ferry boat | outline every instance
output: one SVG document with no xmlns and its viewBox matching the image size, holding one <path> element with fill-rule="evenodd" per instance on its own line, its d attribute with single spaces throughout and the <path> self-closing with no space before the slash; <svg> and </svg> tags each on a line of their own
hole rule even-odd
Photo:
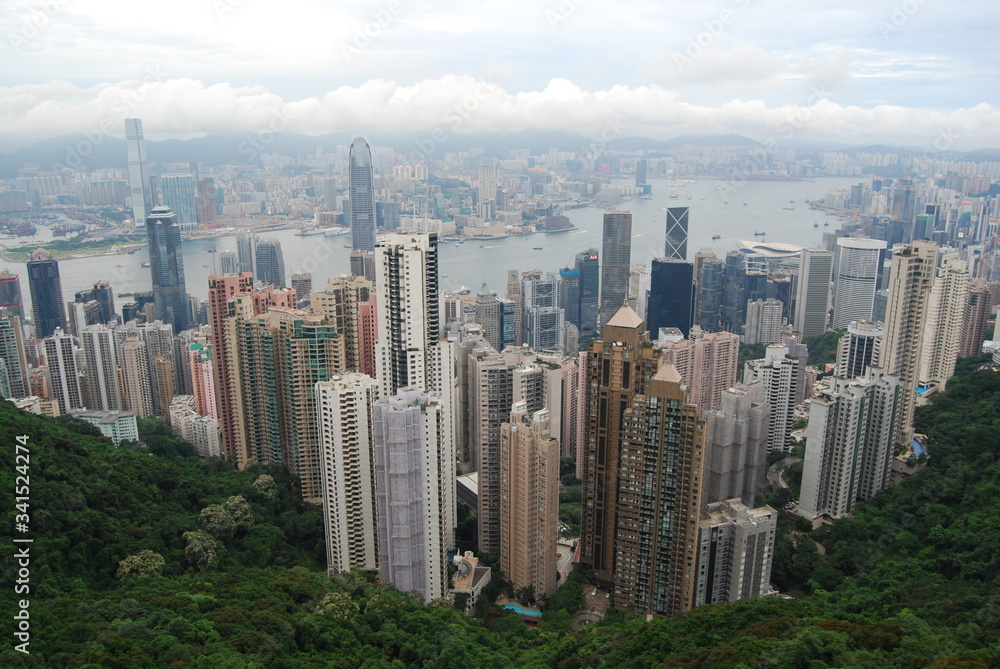
<svg viewBox="0 0 1000 669">
<path fill-rule="evenodd" d="M 711 237 L 712 240 L 716 240 L 721 239 L 721 235 L 717 234 L 716 234 Z"/>
</svg>

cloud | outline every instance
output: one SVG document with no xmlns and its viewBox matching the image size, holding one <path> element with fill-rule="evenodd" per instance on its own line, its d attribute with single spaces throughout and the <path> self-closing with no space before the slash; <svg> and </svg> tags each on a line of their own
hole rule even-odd
<svg viewBox="0 0 1000 669">
<path fill-rule="evenodd" d="M 450 134 L 558 128 L 597 138 L 609 124 L 622 129 L 622 135 L 666 139 L 684 134 L 736 133 L 779 144 L 791 138 L 849 142 L 881 142 L 930 147 L 943 132 L 954 138 L 954 149 L 1000 147 L 1000 109 L 988 103 L 947 111 L 880 104 L 869 107 L 846 105 L 824 97 L 820 88 L 804 89 L 798 104 L 772 105 L 760 100 L 733 99 L 714 106 L 690 104 L 679 93 L 659 85 L 614 87 L 604 90 L 588 90 L 567 79 L 553 79 L 541 90 L 510 92 L 498 83 L 465 75 L 451 75 L 404 85 L 388 80 L 372 80 L 358 86 L 339 86 L 316 96 L 287 101 L 264 86 L 206 85 L 199 80 L 159 78 L 155 70 L 142 79 L 81 87 L 62 81 L 0 88 L 0 125 L 7 133 L 40 138 L 112 127 L 110 134 L 122 135 L 122 118 L 142 117 L 146 134 L 151 139 L 188 138 L 215 132 L 252 133 L 269 126 L 277 116 L 288 131 L 309 134 L 344 132 L 370 134 L 411 131 L 418 140 L 434 129 Z M 835 77 L 819 77 L 816 82 L 837 82 Z"/>
<path fill-rule="evenodd" d="M 779 71 L 782 59 L 756 46 L 744 45 L 728 49 L 714 45 L 711 39 L 700 40 L 696 35 L 689 38 L 688 43 L 682 50 L 656 56 L 650 64 L 639 70 L 653 82 L 661 85 L 692 84 L 703 84 L 707 85 L 731 82 L 756 82 L 768 79 Z M 698 35 L 711 35 L 706 30 Z"/>
</svg>

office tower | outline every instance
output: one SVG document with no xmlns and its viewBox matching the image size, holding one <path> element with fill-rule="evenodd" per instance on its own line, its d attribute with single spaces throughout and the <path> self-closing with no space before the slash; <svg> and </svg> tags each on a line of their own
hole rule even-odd
<svg viewBox="0 0 1000 669">
<path fill-rule="evenodd" d="M 528 347 L 538 351 L 547 350 L 564 351 L 565 324 L 564 311 L 558 306 L 560 298 L 560 279 L 558 274 L 549 272 L 544 275 L 538 271 L 521 273 L 521 301 L 523 313 L 522 320 L 523 327 L 522 340 Z"/>
<path fill-rule="evenodd" d="M 90 292 L 91 299 L 95 300 L 101 305 L 100 314 L 100 323 L 105 324 L 117 320 L 117 316 L 114 301 L 114 294 L 113 289 L 109 281 L 102 280 L 94 283 L 93 288 Z"/>
<path fill-rule="evenodd" d="M 143 224 L 151 212 L 154 204 L 154 199 L 146 157 L 141 119 L 125 119 L 126 142 L 130 199 L 133 215 L 133 221 L 136 228 Z"/>
<path fill-rule="evenodd" d="M 523 312 L 520 271 L 516 269 L 512 269 L 507 271 L 507 278 L 506 299 L 513 303 L 514 317 L 514 327 L 515 345 L 523 343 L 522 336 Z"/>
<path fill-rule="evenodd" d="M 638 264 L 630 267 L 629 274 L 628 304 L 633 307 L 640 316 L 646 318 L 648 296 L 651 280 L 651 272 L 650 268 L 643 264 Z"/>
<path fill-rule="evenodd" d="M 380 580 L 404 592 L 415 591 L 422 595 L 425 603 L 443 597 L 447 590 L 447 554 L 454 546 L 455 508 L 455 463 L 450 413 L 438 396 L 403 387 L 389 397 L 374 403 L 372 414 L 379 566 Z"/>
<path fill-rule="evenodd" d="M 721 297 L 720 313 L 721 317 L 721 330 L 741 334 L 745 321 L 746 297 L 746 268 L 745 255 L 739 250 L 728 252 L 725 261 Z"/>
<path fill-rule="evenodd" d="M 146 315 L 147 311 L 151 311 L 153 317 L 149 320 L 155 320 L 155 303 L 152 291 L 142 291 L 134 294 L 133 302 L 122 305 L 122 322 L 127 323 L 134 320 L 141 323 L 146 322 Z"/>
<path fill-rule="evenodd" d="M 376 202 L 376 221 L 377 227 L 387 230 L 397 230 L 400 228 L 401 206 L 399 202 Z"/>
<path fill-rule="evenodd" d="M 350 267 L 350 271 L 353 276 L 365 277 L 370 281 L 374 283 L 376 279 L 375 258 L 374 252 L 365 250 L 358 250 L 356 249 L 351 251 L 349 258 Z"/>
<path fill-rule="evenodd" d="M 376 230 L 372 156 L 370 146 L 364 137 L 357 136 L 353 139 L 349 153 L 349 179 L 350 221 L 353 250 L 374 251 L 376 240 Z"/>
<path fill-rule="evenodd" d="M 746 323 L 741 341 L 745 344 L 769 344 L 776 343 L 779 339 L 781 331 L 784 326 L 782 315 L 784 306 L 781 301 L 773 299 L 759 300 L 748 301 Z"/>
<path fill-rule="evenodd" d="M 689 213 L 689 207 L 671 207 L 666 209 L 666 232 L 664 257 L 686 262 L 687 253 Z"/>
<path fill-rule="evenodd" d="M 597 324 L 599 309 L 600 285 L 600 263 L 598 250 L 593 248 L 574 255 L 574 267 L 580 272 L 579 287 L 580 300 L 579 305 L 579 331 L 581 336 L 586 336 L 598 333 Z"/>
<path fill-rule="evenodd" d="M 687 403 L 682 378 L 674 366 L 665 362 L 649 383 L 645 394 L 635 394 L 630 399 L 628 409 L 622 414 L 620 448 L 614 572 L 615 606 L 650 615 L 671 615 L 691 609 L 697 578 L 694 547 L 697 542 L 704 467 L 705 425 L 698 417 L 697 407 Z"/>
<path fill-rule="evenodd" d="M 911 240 L 913 241 L 930 239 L 934 233 L 935 217 L 931 214 L 916 214 L 911 235 Z"/>
<path fill-rule="evenodd" d="M 125 408 L 135 413 L 138 418 L 142 419 L 154 415 L 153 394 L 153 387 L 149 369 L 150 368 L 146 343 L 137 336 L 129 336 L 121 346 L 120 351 L 120 360 L 123 386 Z"/>
<path fill-rule="evenodd" d="M 118 352 L 114 331 L 102 324 L 86 326 L 80 334 L 83 351 L 89 402 L 87 408 L 93 410 L 113 411 L 124 409 L 118 371 Z"/>
<path fill-rule="evenodd" d="M 58 263 L 52 254 L 40 247 L 30 254 L 27 266 L 29 289 L 31 297 L 35 337 L 40 339 L 52 335 L 56 329 L 66 330 L 67 325 L 63 302 Z"/>
<path fill-rule="evenodd" d="M 703 414 L 706 424 L 704 488 L 704 504 L 718 502 L 737 497 L 752 505 L 758 490 L 764 483 L 769 432 L 769 410 L 763 399 L 760 383 L 734 385 L 723 392 L 720 406 Z"/>
<path fill-rule="evenodd" d="M 197 180 L 196 205 L 196 212 L 197 224 L 207 226 L 215 222 L 217 215 L 218 202 L 217 204 L 215 183 L 213 178 L 205 178 Z M 235 271 L 228 273 L 235 273 Z"/>
<path fill-rule="evenodd" d="M 502 322 L 503 317 L 500 300 L 487 290 L 485 282 L 473 305 L 475 322 L 480 324 L 482 329 L 482 335 L 496 351 L 504 348 Z"/>
<path fill-rule="evenodd" d="M 10 273 L 6 268 L 0 272 L 0 309 L 7 309 L 9 314 L 23 320 L 24 315 L 22 295 L 18 275 Z"/>
<path fill-rule="evenodd" d="M 378 569 L 377 538 L 371 410 L 377 398 L 377 381 L 366 375 L 353 372 L 317 383 L 315 389 L 320 437 L 324 530 L 326 540 L 328 573 L 349 572 L 353 567 L 373 572 Z"/>
<path fill-rule="evenodd" d="M 238 274 L 249 272 L 253 275 L 255 274 L 254 262 L 256 255 L 257 236 L 251 233 L 240 232 L 236 234 L 238 259 Z"/>
<path fill-rule="evenodd" d="M 794 419 L 793 408 L 796 403 L 796 393 L 802 372 L 796 358 L 790 357 L 788 348 L 777 344 L 767 346 L 764 358 L 746 362 L 742 381 L 747 384 L 757 381 L 761 384 L 763 399 L 770 411 L 769 422 L 768 452 L 791 450 L 791 427 Z"/>
<path fill-rule="evenodd" d="M 935 386 L 942 391 L 953 374 L 959 353 L 963 323 L 968 302 L 969 276 L 965 261 L 954 259 L 949 259 L 936 269 L 936 274 L 930 294 L 924 328 L 918 383 L 923 386 Z"/>
<path fill-rule="evenodd" d="M 661 342 L 663 359 L 670 362 L 675 366 L 687 385 L 689 393 L 689 401 L 698 406 L 700 413 L 721 405 L 723 391 L 736 383 L 739 353 L 740 339 L 738 335 L 726 332 L 704 333 L 694 328 L 689 339 Z"/>
<path fill-rule="evenodd" d="M 311 308 L 316 311 L 322 312 L 332 319 L 338 332 L 344 337 L 344 364 L 347 371 L 361 372 L 372 376 L 374 368 L 374 336 L 367 332 L 363 322 L 362 313 L 364 305 L 371 306 L 374 300 L 374 294 L 371 281 L 361 276 L 341 276 L 328 279 L 324 291 L 313 293 L 309 296 Z"/>
<path fill-rule="evenodd" d="M 218 410 L 212 351 L 203 343 L 195 342 L 188 345 L 186 358 L 189 362 L 192 392 L 194 400 L 194 410 L 200 415 L 209 417 L 218 420 L 220 415 Z"/>
<path fill-rule="evenodd" d="M 698 306 L 697 321 L 702 330 L 709 332 L 715 332 L 721 329 L 723 291 L 725 286 L 725 262 L 713 257 L 704 259 L 701 268 L 701 272 L 698 287 Z"/>
<path fill-rule="evenodd" d="M 2 395 L 4 399 L 19 399 L 30 395 L 29 375 L 27 358 L 20 317 L 5 309 L 0 307 L 0 357 L 6 380 L 6 388 Z"/>
<path fill-rule="evenodd" d="M 158 206 L 153 208 L 146 222 L 146 227 L 149 244 L 150 268 L 157 319 L 173 326 L 175 333 L 190 329 L 189 309 L 184 270 L 183 255 L 180 232 L 175 215 L 168 207 Z"/>
<path fill-rule="evenodd" d="M 600 290 L 600 319 L 602 326 L 612 318 L 625 303 L 628 293 L 630 263 L 632 216 L 630 212 L 606 211 L 603 220 L 603 261 Z"/>
<path fill-rule="evenodd" d="M 702 269 L 705 261 L 711 259 L 716 259 L 716 254 L 712 251 L 710 247 L 703 247 L 695 254 L 693 264 L 693 274 L 695 278 L 699 283 L 699 289 L 696 294 L 695 310 L 696 318 L 700 312 L 700 296 L 701 290 L 700 286 L 702 274 Z"/>
<path fill-rule="evenodd" d="M 580 270 L 567 267 L 559 270 L 560 285 L 559 290 L 559 301 L 558 305 L 564 312 L 565 323 L 574 325 L 579 333 L 582 326 L 580 315 Z"/>
<path fill-rule="evenodd" d="M 624 411 L 634 397 L 646 390 L 647 378 L 652 378 L 659 367 L 660 351 L 647 345 L 645 322 L 626 304 L 604 325 L 603 338 L 592 343 L 587 352 L 586 389 L 586 442 L 584 446 L 583 491 L 583 508 L 581 522 L 581 561 L 590 567 L 601 582 L 614 583 L 615 551 L 621 446 Z"/>
<path fill-rule="evenodd" d="M 237 253 L 232 251 L 225 251 L 218 254 L 219 265 L 219 271 L 222 275 L 235 274 L 240 273 L 240 265 Z"/>
<path fill-rule="evenodd" d="M 529 415 L 524 401 L 513 404 L 508 421 L 502 424 L 500 432 L 500 482 L 501 569 L 516 589 L 532 587 L 536 596 L 551 595 L 556 589 L 556 572 L 551 568 L 556 561 L 556 542 L 558 538 L 559 474 L 560 444 L 549 430 L 549 409 L 542 409 Z"/>
<path fill-rule="evenodd" d="M 886 246 L 885 241 L 879 240 L 852 238 L 838 238 L 837 243 L 838 257 L 833 304 L 832 330 L 842 330 L 852 322 L 871 319 L 876 289 L 881 255 Z"/>
<path fill-rule="evenodd" d="M 273 238 L 266 238 L 259 241 L 256 248 L 255 263 L 256 270 L 255 279 L 266 285 L 272 285 L 277 288 L 286 287 L 287 283 L 285 267 L 280 241 Z"/>
<path fill-rule="evenodd" d="M 197 227 L 198 220 L 196 200 L 196 186 L 194 176 L 190 174 L 168 174 L 160 176 L 160 187 L 163 197 L 163 204 L 174 212 L 176 219 L 176 224 L 182 229 L 192 229 Z"/>
<path fill-rule="evenodd" d="M 479 176 L 477 192 L 477 200 L 480 205 L 496 199 L 498 187 L 498 179 L 497 166 L 493 164 L 479 165 Z"/>
<path fill-rule="evenodd" d="M 647 177 L 648 161 L 645 159 L 641 158 L 636 160 L 635 171 L 635 186 L 640 187 L 647 184 Z"/>
<path fill-rule="evenodd" d="M 870 499 L 889 484 L 890 465 L 896 440 L 902 385 L 897 377 L 886 375 L 880 368 L 869 368 L 864 377 L 851 380 L 840 377 L 830 377 L 827 388 L 811 399 L 798 514 L 810 519 L 825 516 L 835 519 L 847 516 L 858 502 Z"/>
<path fill-rule="evenodd" d="M 837 357 L 837 376 L 848 379 L 864 376 L 867 369 L 873 365 L 878 360 L 883 334 L 882 324 L 863 320 L 850 323 L 847 328 L 847 332 L 838 340 Z"/>
<path fill-rule="evenodd" d="M 833 262 L 833 253 L 824 250 L 804 249 L 800 253 L 800 265 L 793 323 L 796 330 L 802 334 L 803 338 L 822 335 L 826 330 Z"/>
<path fill-rule="evenodd" d="M 647 308 L 647 319 L 649 331 L 654 337 L 658 336 L 660 328 L 671 327 L 678 328 L 686 338 L 694 322 L 694 308 L 697 286 L 693 279 L 693 264 L 680 260 L 668 258 L 656 258 L 652 262 Z"/>
<path fill-rule="evenodd" d="M 281 462 L 294 475 L 299 476 L 303 500 L 312 503 L 322 503 L 321 465 L 315 384 L 344 371 L 343 338 L 337 332 L 332 320 L 323 313 L 273 307 L 253 318 L 242 322 L 240 352 L 241 378 L 254 380 L 242 386 L 247 449 L 250 456 L 263 463 Z"/>
<path fill-rule="evenodd" d="M 774 275 L 768 276 L 767 294 L 767 298 L 776 299 L 783 303 L 782 320 L 786 323 L 790 321 L 793 315 L 794 299 L 792 276 L 788 273 Z"/>
<path fill-rule="evenodd" d="M 968 295 L 964 311 L 958 357 L 964 357 L 978 355 L 987 336 L 986 329 L 986 321 L 991 312 L 992 302 L 992 292 L 984 279 L 975 279 L 969 283 Z"/>
<path fill-rule="evenodd" d="M 905 177 L 898 180 L 893 190 L 893 195 L 891 216 L 893 221 L 909 224 L 914 223 L 916 200 L 916 187 L 914 182 L 908 172 Z"/>
<path fill-rule="evenodd" d="M 291 278 L 291 288 L 295 291 L 297 303 L 308 299 L 312 291 L 312 274 L 307 272 L 305 273 L 292 273 Z"/>
<path fill-rule="evenodd" d="M 738 499 L 727 499 L 708 504 L 708 518 L 701 521 L 699 527 L 697 582 L 693 606 L 735 601 L 769 594 L 773 549 L 777 526 L 777 511 L 770 507 L 749 508 L 750 502 L 744 504 Z"/>
<path fill-rule="evenodd" d="M 892 262 L 882 344 L 877 363 L 887 374 L 899 377 L 902 387 L 899 412 L 900 428 L 898 435 L 901 442 L 908 443 L 912 434 L 912 426 L 924 336 L 924 329 L 936 267 L 938 247 L 934 242 L 920 241 L 894 250 Z"/>
</svg>

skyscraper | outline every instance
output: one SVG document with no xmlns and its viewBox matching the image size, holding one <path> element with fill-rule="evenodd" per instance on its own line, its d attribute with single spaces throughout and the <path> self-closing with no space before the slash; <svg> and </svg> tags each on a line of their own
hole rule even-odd
<svg viewBox="0 0 1000 669">
<path fill-rule="evenodd" d="M 374 364 L 374 355 L 367 361 L 365 353 L 365 343 L 369 339 L 362 324 L 362 309 L 364 305 L 371 305 L 374 301 L 374 293 L 371 281 L 361 276 L 341 276 L 328 279 L 324 291 L 310 294 L 310 304 L 312 309 L 322 312 L 332 319 L 338 333 L 344 336 L 344 362 L 345 370 L 373 374 Z M 370 344 L 375 340 L 372 336 Z"/>
<path fill-rule="evenodd" d="M 600 293 L 600 263 L 598 250 L 593 248 L 576 254 L 574 259 L 575 267 L 580 273 L 580 282 L 579 330 L 581 335 L 590 335 L 598 333 L 597 325 Z"/>
<path fill-rule="evenodd" d="M 685 261 L 687 254 L 689 211 L 689 207 L 672 207 L 666 209 L 666 232 L 664 257 Z"/>
<path fill-rule="evenodd" d="M 551 567 L 556 561 L 556 543 L 558 536 L 559 477 L 559 442 L 549 431 L 550 410 L 544 409 L 528 414 L 526 402 L 519 401 L 511 409 L 508 422 L 502 423 L 500 431 L 500 485 L 501 569 L 516 589 L 532 586 L 536 596 L 553 594 L 556 587 L 556 573 Z"/>
<path fill-rule="evenodd" d="M 708 504 L 708 517 L 700 522 L 697 567 L 698 577 L 693 605 L 729 602 L 768 594 L 774 543 L 777 526 L 777 512 L 769 506 L 752 509 L 737 499 L 727 499 Z"/>
<path fill-rule="evenodd" d="M 887 374 L 899 377 L 902 387 L 899 412 L 900 428 L 898 436 L 901 442 L 908 443 L 912 434 L 912 426 L 924 336 L 924 330 L 934 278 L 939 246 L 933 242 L 919 241 L 911 245 L 894 250 L 890 275 L 889 292 L 885 318 L 884 333 L 877 363 Z"/>
<path fill-rule="evenodd" d="M 375 251 L 376 229 L 372 158 L 370 145 L 364 137 L 358 136 L 353 139 L 349 154 L 349 178 L 350 222 L 352 238 L 352 246 L 354 250 Z"/>
<path fill-rule="evenodd" d="M 694 306 L 697 287 L 693 277 L 693 265 L 682 260 L 669 258 L 657 258 L 652 261 L 650 284 L 647 306 L 647 320 L 650 334 L 657 338 L 660 328 L 674 327 L 680 330 L 683 335 L 687 337 L 694 322 Z"/>
<path fill-rule="evenodd" d="M 743 381 L 748 384 L 756 380 L 760 382 L 764 401 L 769 407 L 769 427 L 768 452 L 789 450 L 793 417 L 793 408 L 796 403 L 796 394 L 801 371 L 797 360 L 788 356 L 789 348 L 774 343 L 766 348 L 765 358 L 746 362 Z"/>
<path fill-rule="evenodd" d="M 124 409 L 118 375 L 118 350 L 113 331 L 102 324 L 86 326 L 80 334 L 86 368 L 87 393 L 89 400 L 88 409 L 108 411 Z"/>
<path fill-rule="evenodd" d="M 58 264 L 53 255 L 41 247 L 30 254 L 27 266 L 29 289 L 32 301 L 33 320 L 37 339 L 51 336 L 57 329 L 66 329 L 67 323 L 62 298 L 62 292 Z"/>
<path fill-rule="evenodd" d="M 729 387 L 722 394 L 721 406 L 704 413 L 706 429 L 704 504 L 719 502 L 732 498 L 754 500 L 759 487 L 764 485 L 769 427 L 769 410 L 764 401 L 759 382 Z"/>
<path fill-rule="evenodd" d="M 741 340 L 743 344 L 770 344 L 778 342 L 783 325 L 782 315 L 784 304 L 780 301 L 775 299 L 759 300 L 748 301 L 746 323 Z"/>
<path fill-rule="evenodd" d="M 839 238 L 837 242 L 838 254 L 832 322 L 832 330 L 841 330 L 847 327 L 851 322 L 871 319 L 882 250 L 886 248 L 886 242 L 882 240 L 851 238 Z"/>
<path fill-rule="evenodd" d="M 0 308 L 6 308 L 9 314 L 17 317 L 23 320 L 24 316 L 22 294 L 18 275 L 10 273 L 6 268 L 0 272 Z"/>
<path fill-rule="evenodd" d="M 49 376 L 50 396 L 58 403 L 60 414 L 65 414 L 74 409 L 83 409 L 83 403 L 73 341 L 73 337 L 65 333 L 58 327 L 53 334 L 45 338 L 43 343 Z"/>
<path fill-rule="evenodd" d="M 857 321 L 849 324 L 846 333 L 838 340 L 837 359 L 837 376 L 849 379 L 864 376 L 868 368 L 872 366 L 878 359 L 882 340 L 883 330 L 880 323 L 869 321 Z"/>
<path fill-rule="evenodd" d="M 153 208 L 153 191 L 151 186 L 150 175 L 147 165 L 146 154 L 141 119 L 125 119 L 126 143 L 127 154 L 130 198 L 133 214 L 133 221 L 136 228 L 146 220 Z"/>
<path fill-rule="evenodd" d="M 266 238 L 260 240 L 257 244 L 255 258 L 255 264 L 256 270 L 255 279 L 266 285 L 270 284 L 277 288 L 287 287 L 287 281 L 283 256 L 280 241 L 272 238 Z"/>
<path fill-rule="evenodd" d="M 965 308 L 965 312 L 960 340 L 959 357 L 965 357 L 978 354 L 986 337 L 986 321 L 991 312 L 992 300 L 992 293 L 984 279 L 976 279 L 970 283 Z"/>
<path fill-rule="evenodd" d="M 249 233 L 241 232 L 236 234 L 238 259 L 238 268 L 236 273 L 241 273 L 249 272 L 254 275 L 254 262 L 256 254 L 256 249 L 257 239 L 256 235 Z M 224 274 L 228 273 L 223 271 Z"/>
<path fill-rule="evenodd" d="M 661 343 L 662 355 L 675 366 L 687 385 L 689 394 L 689 401 L 697 405 L 701 413 L 720 406 L 724 390 L 736 384 L 740 341 L 739 335 L 727 332 L 704 333 L 697 329 L 692 331 L 690 338 L 677 341 L 669 341 Z"/>
<path fill-rule="evenodd" d="M 6 379 L 6 392 L 0 392 L 5 399 L 26 397 L 30 395 L 30 383 L 26 352 L 21 326 L 21 318 L 0 307 L 0 358 Z"/>
<path fill-rule="evenodd" d="M 707 332 L 715 332 L 720 330 L 723 292 L 725 283 L 725 264 L 722 260 L 712 257 L 703 260 L 699 277 L 697 322 L 701 329 Z"/>
<path fill-rule="evenodd" d="M 828 387 L 811 400 L 798 514 L 810 519 L 822 516 L 841 518 L 849 514 L 858 502 L 869 499 L 889 484 L 890 463 L 895 445 L 901 385 L 897 377 L 887 375 L 877 368 L 869 368 L 864 377 L 851 380 L 838 377 L 830 377 Z"/>
<path fill-rule="evenodd" d="M 157 318 L 172 326 L 175 334 L 188 329 L 190 325 L 189 306 L 185 280 L 183 255 L 180 231 L 174 214 L 168 207 L 158 206 L 153 208 L 145 223 L 149 242 L 150 270 Z"/>
<path fill-rule="evenodd" d="M 833 263 L 833 253 L 824 250 L 803 249 L 800 254 L 799 280 L 795 304 L 794 326 L 797 331 L 801 333 L 803 338 L 821 335 L 826 331 Z"/>
<path fill-rule="evenodd" d="M 137 336 L 129 336 L 121 346 L 121 365 L 124 390 L 124 402 L 127 409 L 135 413 L 137 417 L 141 419 L 154 415 L 153 392 L 153 386 L 150 371 L 150 366 L 146 343 Z"/>
<path fill-rule="evenodd" d="M 935 386 L 942 391 L 953 374 L 959 353 L 963 323 L 968 302 L 969 276 L 965 261 L 950 258 L 937 268 L 928 304 L 927 316 L 925 322 L 918 382 L 925 386 Z"/>
<path fill-rule="evenodd" d="M 309 271 L 304 273 L 293 273 L 291 276 L 291 288 L 296 292 L 296 301 L 301 302 L 307 300 L 312 292 L 312 275 Z"/>
<path fill-rule="evenodd" d="M 603 260 L 600 290 L 600 319 L 602 326 L 609 321 L 625 303 L 628 294 L 630 265 L 632 217 L 631 212 L 605 211 L 603 221 Z"/>
<path fill-rule="evenodd" d="M 356 567 L 370 572 L 378 569 L 374 471 L 371 415 L 372 407 L 377 398 L 377 383 L 369 376 L 357 373 L 348 374 L 315 384 L 320 438 L 324 525 L 326 539 L 328 572 L 347 572 Z"/>
<path fill-rule="evenodd" d="M 160 187 L 163 197 L 163 204 L 172 210 L 176 217 L 176 223 L 183 229 L 192 229 L 197 228 L 196 186 L 194 176 L 190 174 L 168 174 L 160 176 Z"/>
</svg>

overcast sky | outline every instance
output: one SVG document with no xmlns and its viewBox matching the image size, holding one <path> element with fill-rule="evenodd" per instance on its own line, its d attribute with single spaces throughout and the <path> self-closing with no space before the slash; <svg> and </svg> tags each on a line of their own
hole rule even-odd
<svg viewBox="0 0 1000 669">
<path fill-rule="evenodd" d="M 0 20 L 0 131 L 5 143 L 108 128 L 123 137 L 122 118 L 142 117 L 147 138 L 190 137 L 216 131 L 254 132 L 266 127 L 315 134 L 339 131 L 368 134 L 376 144 L 378 131 L 455 132 L 563 128 L 594 137 L 611 134 L 667 139 L 681 134 L 733 132 L 769 142 L 820 140 L 963 149 L 1000 147 L 1000 16 L 996 0 L 727 0 L 657 2 L 630 0 L 453 1 L 393 0 L 318 2 L 306 0 L 173 0 L 159 3 L 118 0 L 4 0 Z"/>
</svg>

